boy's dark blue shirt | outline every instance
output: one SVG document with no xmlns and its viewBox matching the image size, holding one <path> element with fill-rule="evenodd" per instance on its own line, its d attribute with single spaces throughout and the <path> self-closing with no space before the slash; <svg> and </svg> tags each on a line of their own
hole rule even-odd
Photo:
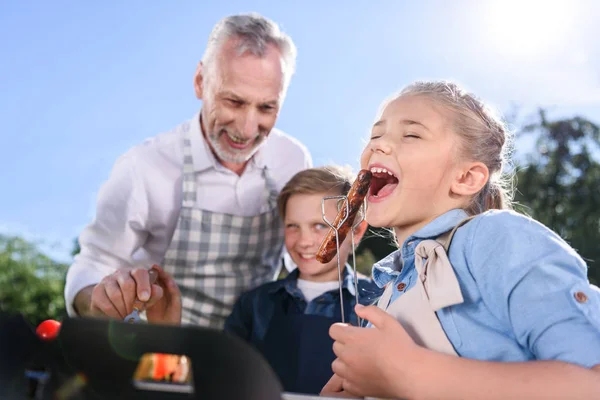
<svg viewBox="0 0 600 400">
<path fill-rule="evenodd" d="M 232 312 L 225 322 L 224 329 L 250 342 L 262 340 L 273 317 L 275 308 L 283 304 L 288 313 L 306 314 L 333 317 L 340 310 L 339 288 L 327 292 L 317 297 L 307 304 L 301 291 L 297 286 L 299 272 L 296 268 L 284 279 L 264 284 L 241 295 L 235 304 Z M 343 287 L 342 291 L 344 298 L 352 304 L 351 310 L 344 310 L 347 322 L 357 325 L 357 319 L 354 310 L 355 301 L 354 272 L 347 265 L 343 272 Z M 358 284 L 359 302 L 364 305 L 374 304 L 383 291 L 370 279 L 359 277 Z"/>
</svg>

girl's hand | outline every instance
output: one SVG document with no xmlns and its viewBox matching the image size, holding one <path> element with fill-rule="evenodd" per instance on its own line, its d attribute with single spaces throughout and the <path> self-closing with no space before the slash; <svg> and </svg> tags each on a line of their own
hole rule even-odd
<svg viewBox="0 0 600 400">
<path fill-rule="evenodd" d="M 326 388 L 335 389 L 335 385 L 341 386 L 345 391 L 361 396 L 385 398 L 414 398 L 414 389 L 417 385 L 416 379 L 426 379 L 426 375 L 420 372 L 425 370 L 424 362 L 427 350 L 415 344 L 398 321 L 384 311 L 375 306 L 367 306 L 357 305 L 355 309 L 358 316 L 367 320 L 373 324 L 373 328 L 363 328 L 351 326 L 344 324 L 334 324 L 330 329 L 330 335 L 334 340 L 333 350 L 337 357 L 332 366 L 334 372 L 337 376 L 336 381 L 328 383 Z"/>
<path fill-rule="evenodd" d="M 363 399 L 363 397 L 354 395 L 347 391 L 343 387 L 343 380 L 339 376 L 334 374 L 323 388 L 320 394 L 321 396 L 345 398 L 354 398 Z"/>
</svg>

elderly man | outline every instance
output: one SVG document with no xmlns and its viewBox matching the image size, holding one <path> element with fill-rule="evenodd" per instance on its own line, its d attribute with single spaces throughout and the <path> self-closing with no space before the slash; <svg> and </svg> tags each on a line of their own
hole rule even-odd
<svg viewBox="0 0 600 400">
<path fill-rule="evenodd" d="M 221 328 L 239 294 L 275 277 L 278 272 L 283 248 L 283 228 L 277 212 L 276 197 L 282 186 L 299 170 L 312 166 L 311 156 L 299 141 L 274 128 L 295 68 L 296 49 L 293 42 L 274 22 L 256 14 L 228 16 L 214 27 L 194 78 L 195 94 L 202 102 L 201 110 L 190 120 L 131 149 L 117 161 L 109 178 L 99 192 L 96 216 L 79 237 L 81 250 L 67 274 L 65 296 L 69 314 L 122 319 L 131 312 L 135 300 L 149 301 L 148 315 L 166 312 L 173 301 L 182 303 L 181 323 Z M 153 264 L 162 265 L 158 285 L 151 285 L 147 267 Z"/>
</svg>

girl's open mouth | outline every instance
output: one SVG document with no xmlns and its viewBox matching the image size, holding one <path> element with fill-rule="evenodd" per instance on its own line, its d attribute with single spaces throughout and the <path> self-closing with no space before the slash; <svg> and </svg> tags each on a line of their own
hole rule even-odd
<svg viewBox="0 0 600 400">
<path fill-rule="evenodd" d="M 390 171 L 382 167 L 371 167 L 370 169 L 372 176 L 368 199 L 371 202 L 377 202 L 382 200 L 391 194 L 397 186 L 399 182 L 398 178 Z"/>
</svg>

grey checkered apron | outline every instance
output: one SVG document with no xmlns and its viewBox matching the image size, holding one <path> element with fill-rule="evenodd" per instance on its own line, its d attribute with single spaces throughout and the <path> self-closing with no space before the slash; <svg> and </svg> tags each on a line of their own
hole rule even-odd
<svg viewBox="0 0 600 400">
<path fill-rule="evenodd" d="M 203 210 L 196 205 L 196 179 L 189 135 L 189 127 L 186 123 L 182 128 L 186 130 L 184 139 L 183 188 L 182 207 L 176 228 L 162 265 L 167 272 L 172 275 L 181 289 L 182 297 L 182 323 L 221 329 L 235 302 L 240 294 L 265 282 L 274 280 L 280 266 L 283 248 L 283 228 L 276 205 L 277 192 L 266 168 L 262 171 L 266 182 L 265 189 L 269 194 L 270 211 L 255 216 L 245 217 L 212 212 Z"/>
</svg>

